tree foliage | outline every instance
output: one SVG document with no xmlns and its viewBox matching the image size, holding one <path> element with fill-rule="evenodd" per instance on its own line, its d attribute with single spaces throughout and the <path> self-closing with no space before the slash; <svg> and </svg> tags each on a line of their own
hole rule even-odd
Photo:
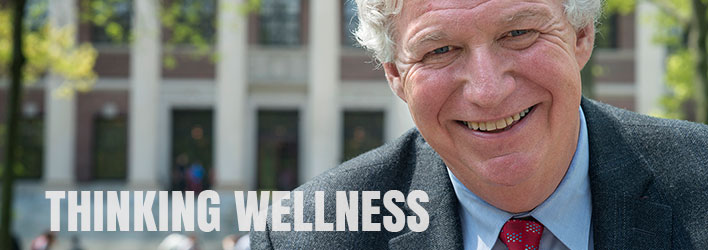
<svg viewBox="0 0 708 250">
<path fill-rule="evenodd" d="M 76 38 L 76 30 L 71 27 L 55 27 L 45 21 L 39 24 L 35 21 L 42 13 L 46 13 L 47 4 L 41 4 L 29 9 L 27 21 L 24 25 L 23 40 L 23 51 L 28 59 L 23 71 L 23 82 L 27 84 L 34 84 L 42 77 L 51 72 L 60 76 L 65 80 L 53 93 L 56 97 L 63 98 L 71 97 L 77 91 L 89 91 L 97 79 L 97 75 L 93 69 L 98 54 L 91 44 L 87 43 L 79 44 Z M 6 8 L 0 8 L 0 75 L 4 76 L 8 75 L 8 67 L 12 54 L 11 20 L 12 12 Z"/>
<path fill-rule="evenodd" d="M 35 1 L 35 4 L 26 6 L 22 35 L 22 50 L 26 59 L 22 72 L 22 84 L 31 86 L 50 73 L 60 76 L 62 80 L 61 84 L 52 91 L 53 98 L 71 98 L 77 91 L 82 92 L 90 91 L 98 76 L 93 70 L 98 53 L 90 43 L 78 44 L 76 37 L 76 30 L 71 27 L 56 27 L 47 21 L 48 1 Z M 10 74 L 13 51 L 13 10 L 5 6 L 0 6 L 0 78 L 7 78 Z M 23 146 L 16 145 L 13 154 L 16 160 L 11 168 L 16 175 L 23 176 L 27 169 L 19 160 L 25 159 Z M 0 124 L 0 137 L 8 136 L 7 125 L 3 120 Z M 0 148 L 7 148 L 6 143 L 3 139 L 0 143 Z M 16 132 L 23 135 L 22 131 Z"/>
<path fill-rule="evenodd" d="M 219 6 L 219 0 L 159 0 L 159 17 L 161 26 L 165 32 L 163 36 L 163 66 L 167 68 L 175 68 L 177 61 L 174 54 L 185 53 L 191 54 L 193 59 L 208 57 L 215 61 L 217 57 L 213 48 L 214 47 L 217 23 L 216 17 L 219 9 L 224 9 L 228 11 L 235 11 L 243 15 L 253 12 L 259 8 L 261 0 L 247 0 L 240 4 L 232 6 Z M 127 6 L 132 7 L 132 0 L 80 0 L 83 11 L 81 15 L 81 20 L 102 28 L 107 36 L 115 43 L 129 43 L 133 38 L 130 32 L 130 24 L 119 18 L 117 8 L 123 7 L 127 2 Z"/>
<path fill-rule="evenodd" d="M 706 48 L 706 37 L 708 33 L 708 19 L 706 19 L 706 8 L 707 0 L 607 0 L 607 13 L 624 10 L 631 10 L 638 1 L 648 1 L 660 10 L 653 16 L 641 16 L 639 20 L 648 23 L 656 28 L 653 42 L 666 46 L 668 53 L 666 61 L 665 81 L 668 93 L 660 99 L 660 103 L 664 108 L 664 112 L 661 116 L 678 119 L 687 119 L 707 123 L 708 119 L 708 67 L 705 60 L 708 55 Z"/>
<path fill-rule="evenodd" d="M 690 26 L 692 17 L 691 6 L 691 0 L 654 0 L 653 3 L 661 9 L 653 18 L 644 17 L 642 21 L 649 22 L 657 28 L 657 32 L 654 36 L 654 42 L 665 45 L 668 49 L 669 53 L 665 62 L 666 66 L 665 79 L 666 86 L 669 92 L 661 98 L 660 102 L 664 109 L 662 116 L 675 119 L 695 119 L 695 115 L 686 114 L 685 110 L 687 105 L 694 103 L 695 91 L 695 86 L 702 83 L 696 81 L 696 58 L 690 46 L 688 37 L 691 30 Z"/>
</svg>

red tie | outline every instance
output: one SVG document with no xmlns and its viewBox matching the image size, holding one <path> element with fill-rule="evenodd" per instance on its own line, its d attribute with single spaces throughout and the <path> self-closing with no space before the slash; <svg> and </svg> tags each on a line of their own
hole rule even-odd
<svg viewBox="0 0 708 250">
<path fill-rule="evenodd" d="M 541 237 L 543 230 L 543 225 L 534 219 L 530 217 L 529 218 L 517 219 L 511 219 L 505 223 L 499 236 L 500 240 L 506 245 L 509 250 L 538 250 Z"/>
</svg>

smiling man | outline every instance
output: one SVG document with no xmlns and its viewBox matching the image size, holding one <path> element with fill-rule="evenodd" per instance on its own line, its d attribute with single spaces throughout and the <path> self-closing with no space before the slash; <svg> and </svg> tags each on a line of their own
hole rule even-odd
<svg viewBox="0 0 708 250">
<path fill-rule="evenodd" d="M 578 109 L 581 97 L 580 70 L 589 58 L 592 51 L 594 30 L 591 24 L 576 30 L 565 18 L 563 6 L 557 1 L 537 1 L 533 2 L 503 1 L 406 1 L 397 22 L 398 38 L 395 61 L 384 64 L 387 77 L 397 95 L 407 102 L 416 125 L 425 139 L 442 158 L 448 168 L 472 191 L 490 204 L 507 211 L 518 212 L 531 210 L 550 195 L 563 177 L 573 156 L 578 137 L 579 125 Z M 517 195 L 527 190 L 535 190 L 522 196 Z"/>
<path fill-rule="evenodd" d="M 423 206 L 430 215 L 430 225 L 423 233 L 405 229 L 397 232 L 253 232 L 253 248 L 380 249 L 643 249 L 690 249 L 708 247 L 708 126 L 688 122 L 651 118 L 582 98 L 580 73 L 593 51 L 596 18 L 600 15 L 601 0 L 356 0 L 359 10 L 360 25 L 356 35 L 362 45 L 371 51 L 382 64 L 392 91 L 407 103 L 416 127 L 394 142 L 347 162 L 298 188 L 304 192 L 347 190 L 377 190 L 426 191 L 431 201 Z M 335 217 L 335 204 L 325 204 L 325 219 Z M 311 220 L 316 216 L 305 202 L 305 218 Z M 380 222 L 387 212 L 383 211 L 373 220 Z M 415 214 L 404 204 L 403 211 L 406 215 Z"/>
</svg>

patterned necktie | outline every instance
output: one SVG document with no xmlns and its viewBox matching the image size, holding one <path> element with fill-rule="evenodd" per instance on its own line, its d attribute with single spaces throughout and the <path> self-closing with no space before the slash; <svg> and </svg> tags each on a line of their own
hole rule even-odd
<svg viewBox="0 0 708 250">
<path fill-rule="evenodd" d="M 529 218 L 517 219 L 511 219 L 505 223 L 498 238 L 506 245 L 509 250 L 538 250 L 541 237 L 543 230 L 543 225 L 534 219 L 530 217 Z"/>
</svg>

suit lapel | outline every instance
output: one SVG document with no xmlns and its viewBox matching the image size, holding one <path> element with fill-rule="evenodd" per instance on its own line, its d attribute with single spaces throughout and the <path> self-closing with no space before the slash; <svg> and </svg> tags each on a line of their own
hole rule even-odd
<svg viewBox="0 0 708 250">
<path fill-rule="evenodd" d="M 427 143 L 419 136 L 415 146 L 415 152 L 414 167 L 411 171 L 411 181 L 408 192 L 415 190 L 423 190 L 429 195 L 429 203 L 422 203 L 429 215 L 429 227 L 422 232 L 413 232 L 406 227 L 399 235 L 389 239 L 389 249 L 462 249 L 462 239 L 459 215 L 459 205 L 445 166 L 441 159 Z M 415 215 L 406 205 L 403 209 L 407 216 Z"/>
<path fill-rule="evenodd" d="M 589 177 L 591 182 L 593 238 L 595 249 L 661 249 L 670 248 L 672 223 L 671 216 L 671 208 L 658 202 L 663 199 L 662 194 L 653 188 L 654 177 L 641 153 L 635 151 L 628 139 L 617 115 L 608 106 L 583 98 L 582 105 L 587 121 L 590 153 Z"/>
</svg>

